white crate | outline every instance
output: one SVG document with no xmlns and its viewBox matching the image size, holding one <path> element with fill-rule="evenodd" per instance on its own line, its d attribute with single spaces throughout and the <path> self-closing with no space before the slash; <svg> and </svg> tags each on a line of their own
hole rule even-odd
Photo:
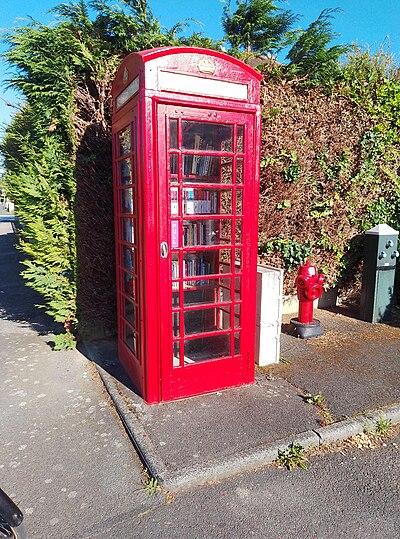
<svg viewBox="0 0 400 539">
<path fill-rule="evenodd" d="M 282 319 L 283 291 L 283 270 L 271 267 L 261 266 L 257 266 L 257 300 L 256 323 L 256 363 L 261 366 L 278 363 L 280 355 L 280 339 Z"/>
</svg>

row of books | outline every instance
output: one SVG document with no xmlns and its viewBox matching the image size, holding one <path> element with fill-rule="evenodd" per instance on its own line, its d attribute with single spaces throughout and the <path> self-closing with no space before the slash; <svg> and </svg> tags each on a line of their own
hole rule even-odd
<svg viewBox="0 0 400 539">
<path fill-rule="evenodd" d="M 204 177 L 219 177 L 219 157 L 204 155 L 206 156 L 194 155 L 184 155 L 184 164 L 183 171 L 185 176 L 194 175 Z"/>
<path fill-rule="evenodd" d="M 183 277 L 201 276 L 208 275 L 212 274 L 212 267 L 211 263 L 202 256 L 193 255 L 188 257 L 183 260 Z M 172 279 L 179 279 L 179 260 L 172 260 Z M 202 285 L 206 283 L 203 281 L 199 281 L 196 285 Z M 178 283 L 174 283 L 175 290 L 178 286 Z M 192 285 L 186 285 L 189 287 Z"/>
<path fill-rule="evenodd" d="M 217 238 L 217 232 L 214 228 L 213 221 L 208 220 L 206 221 L 186 222 L 183 226 L 183 231 L 184 245 L 188 246 L 205 245 L 209 245 L 214 244 Z"/>
<path fill-rule="evenodd" d="M 183 190 L 183 211 L 185 215 L 208 214 L 214 214 L 218 212 L 218 193 L 214 191 L 200 189 L 188 188 Z M 179 213 L 178 188 L 171 188 L 171 214 L 176 215 Z"/>
</svg>

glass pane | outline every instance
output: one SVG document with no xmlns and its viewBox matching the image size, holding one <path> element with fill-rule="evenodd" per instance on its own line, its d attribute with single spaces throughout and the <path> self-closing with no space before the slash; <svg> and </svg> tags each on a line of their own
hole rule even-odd
<svg viewBox="0 0 400 539">
<path fill-rule="evenodd" d="M 241 277 L 235 277 L 235 300 L 240 300 L 241 298 Z"/>
<path fill-rule="evenodd" d="M 172 266 L 171 275 L 172 279 L 178 279 L 179 277 L 179 258 L 178 254 L 172 254 Z M 175 283 L 173 283 L 173 288 L 175 287 Z"/>
<path fill-rule="evenodd" d="M 175 119 L 170 119 L 169 121 L 170 135 L 170 148 L 178 148 L 178 139 L 177 135 L 178 121 Z"/>
<path fill-rule="evenodd" d="M 123 274 L 123 285 L 125 294 L 126 294 L 134 299 L 135 299 L 135 279 L 132 275 L 125 272 Z"/>
<path fill-rule="evenodd" d="M 179 342 L 174 342 L 173 345 L 173 367 L 178 367 L 180 366 L 179 355 Z"/>
<path fill-rule="evenodd" d="M 183 181 L 186 183 L 192 182 L 205 183 L 219 183 L 228 184 L 232 183 L 232 158 L 223 158 L 215 156 L 199 155 L 183 155 Z"/>
<path fill-rule="evenodd" d="M 231 221 L 226 219 L 216 220 L 210 220 L 194 221 L 183 221 L 183 236 L 184 246 L 211 245 L 218 245 L 232 242 L 231 241 Z"/>
<path fill-rule="evenodd" d="M 221 158 L 221 183 L 225 184 L 230 183 L 232 183 L 232 176 L 233 170 L 232 159 L 230 158 Z"/>
<path fill-rule="evenodd" d="M 241 249 L 235 249 L 235 271 L 237 272 L 241 272 L 242 268 L 242 253 Z"/>
<path fill-rule="evenodd" d="M 172 288 L 172 307 L 176 308 L 179 307 L 180 302 L 179 293 L 179 283 L 173 283 Z"/>
<path fill-rule="evenodd" d="M 219 266 L 220 270 L 219 273 L 227 273 L 231 272 L 231 261 L 232 257 L 231 254 L 231 250 L 221 250 L 219 254 Z"/>
<path fill-rule="evenodd" d="M 222 250 L 206 251 L 186 254 L 183 261 L 184 277 L 201 276 L 213 274 L 218 274 L 229 273 L 231 270 L 231 251 L 227 249 Z"/>
<path fill-rule="evenodd" d="M 183 214 L 190 215 L 195 214 L 199 215 L 204 214 L 217 214 L 221 213 L 230 214 L 232 213 L 232 194 L 231 190 L 226 190 L 191 188 L 184 188 L 182 198 L 183 210 Z"/>
<path fill-rule="evenodd" d="M 239 332 L 235 332 L 234 337 L 234 354 L 236 355 L 240 354 L 240 339 L 241 337 Z"/>
<path fill-rule="evenodd" d="M 240 328 L 240 324 L 241 318 L 240 319 L 241 311 L 241 305 L 235 305 L 234 308 L 234 313 L 235 311 L 234 318 L 234 328 Z"/>
<path fill-rule="evenodd" d="M 244 142 L 244 126 L 237 126 L 237 147 L 236 151 L 241 153 L 243 152 Z"/>
<path fill-rule="evenodd" d="M 135 238 L 134 221 L 133 219 L 123 218 L 122 221 L 122 237 L 124 241 L 131 243 L 135 243 Z"/>
<path fill-rule="evenodd" d="M 238 158 L 236 162 L 236 182 L 240 184 L 244 183 L 243 182 L 243 158 Z"/>
<path fill-rule="evenodd" d="M 231 326 L 231 321 L 230 317 L 231 307 L 225 306 L 220 309 L 218 324 L 219 322 L 219 329 L 223 330 L 225 329 L 229 329 Z"/>
<path fill-rule="evenodd" d="M 232 151 L 232 140 L 233 126 L 201 122 L 189 121 L 182 121 L 182 147 L 185 149 L 205 150 L 224 151 Z"/>
<path fill-rule="evenodd" d="M 179 174 L 178 173 L 178 155 L 176 154 L 171 154 L 170 157 L 170 174 L 175 175 Z"/>
<path fill-rule="evenodd" d="M 196 254 L 190 255 L 186 255 L 183 261 L 183 271 L 185 277 L 207 275 L 212 273 L 213 261 L 213 257 L 209 255 L 215 254 L 213 253 Z"/>
<path fill-rule="evenodd" d="M 179 337 L 179 312 L 173 312 L 172 314 L 172 318 L 173 336 L 175 337 Z"/>
<path fill-rule="evenodd" d="M 125 246 L 123 246 L 122 251 L 123 265 L 126 270 L 133 272 L 135 271 L 135 252 L 134 248 Z"/>
<path fill-rule="evenodd" d="M 137 349 L 136 336 L 133 329 L 127 324 L 125 324 L 124 340 L 125 344 L 129 347 L 134 354 L 137 355 Z"/>
<path fill-rule="evenodd" d="M 133 327 L 136 327 L 135 307 L 133 303 L 125 298 L 124 301 L 124 317 L 126 321 L 130 323 Z"/>
<path fill-rule="evenodd" d="M 170 204 L 171 208 L 171 215 L 178 215 L 179 211 L 179 198 L 178 187 L 172 187 L 170 191 L 171 195 L 171 199 Z"/>
<path fill-rule="evenodd" d="M 184 341 L 184 361 L 185 365 L 222 357 L 230 356 L 230 334 L 226 334 L 222 335 L 218 335 Z"/>
<path fill-rule="evenodd" d="M 120 170 L 121 184 L 124 185 L 133 183 L 132 166 L 131 160 L 129 159 L 125 159 L 120 162 Z"/>
<path fill-rule="evenodd" d="M 129 125 L 128 127 L 124 129 L 118 133 L 119 143 L 119 154 L 120 156 L 125 155 L 130 153 L 131 149 L 131 128 Z"/>
<path fill-rule="evenodd" d="M 236 214 L 238 215 L 242 215 L 243 211 L 243 193 L 242 189 L 237 189 L 236 194 Z"/>
<path fill-rule="evenodd" d="M 216 279 L 201 279 L 186 281 L 183 283 L 184 293 L 184 305 L 193 305 L 205 303 L 218 303 L 230 301 L 230 278 L 220 278 Z"/>
<path fill-rule="evenodd" d="M 236 232 L 235 239 L 236 243 L 241 243 L 242 241 L 242 220 L 240 219 L 239 218 L 236 222 Z"/>
<path fill-rule="evenodd" d="M 226 306 L 222 307 L 219 307 L 187 311 L 184 313 L 185 335 L 215 331 L 225 330 L 230 328 L 230 306 Z"/>
<path fill-rule="evenodd" d="M 133 192 L 132 188 L 127 188 L 129 189 L 122 189 L 121 192 L 121 212 L 124 213 L 134 213 L 134 209 Z"/>
</svg>

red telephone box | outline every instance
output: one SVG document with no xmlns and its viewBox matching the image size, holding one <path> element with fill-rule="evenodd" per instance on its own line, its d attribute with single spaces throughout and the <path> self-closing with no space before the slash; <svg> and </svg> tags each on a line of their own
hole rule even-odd
<svg viewBox="0 0 400 539">
<path fill-rule="evenodd" d="M 221 52 L 189 47 L 164 47 L 131 54 L 122 62 L 113 84 L 113 161 L 118 304 L 118 355 L 138 391 L 148 403 L 172 400 L 254 382 L 255 312 L 260 125 L 259 86 L 260 74 L 244 63 Z"/>
</svg>

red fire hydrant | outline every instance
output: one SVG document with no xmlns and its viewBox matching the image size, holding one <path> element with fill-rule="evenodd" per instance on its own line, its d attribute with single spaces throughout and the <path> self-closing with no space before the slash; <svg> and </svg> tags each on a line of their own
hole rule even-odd
<svg viewBox="0 0 400 539">
<path fill-rule="evenodd" d="M 297 295 L 299 302 L 299 311 L 298 318 L 291 319 L 291 323 L 295 330 L 297 335 L 302 338 L 309 338 L 318 336 L 322 334 L 322 330 L 320 321 L 313 318 L 313 304 L 314 300 L 320 298 L 323 292 L 323 286 L 325 278 L 324 274 L 318 274 L 317 268 L 307 260 L 304 265 L 299 266 L 298 274 L 296 279 Z"/>
</svg>

